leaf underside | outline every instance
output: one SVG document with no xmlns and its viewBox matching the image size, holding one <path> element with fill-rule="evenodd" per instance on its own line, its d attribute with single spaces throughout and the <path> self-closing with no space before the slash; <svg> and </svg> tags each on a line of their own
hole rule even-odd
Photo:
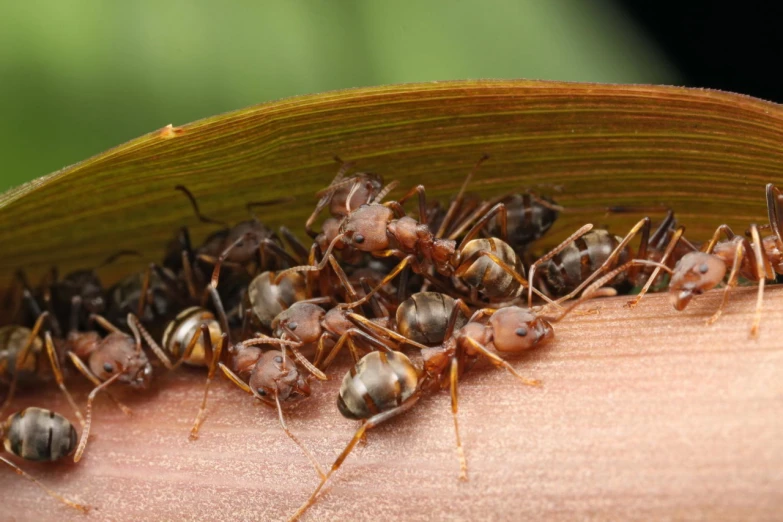
<svg viewBox="0 0 783 522">
<path fill-rule="evenodd" d="M 742 230 L 751 222 L 765 223 L 764 184 L 783 181 L 779 173 L 783 164 L 783 112 L 781 106 L 744 96 L 706 90 L 665 87 L 526 81 L 459 81 L 358 89 L 287 99 L 156 131 L 0 195 L 0 284 L 22 266 L 34 275 L 56 264 L 62 272 L 97 265 L 108 253 L 133 248 L 158 261 L 177 227 L 190 226 L 197 241 L 213 229 L 197 222 L 186 199 L 172 187 L 184 183 L 196 196 L 205 214 L 232 222 L 248 218 L 244 203 L 292 196 L 296 201 L 260 210 L 259 216 L 273 226 L 284 224 L 299 231 L 315 202 L 315 191 L 327 185 L 337 170 L 334 154 L 355 162 L 360 170 L 373 171 L 401 182 L 393 197 L 422 182 L 429 197 L 445 199 L 455 192 L 480 154 L 490 154 L 469 189 L 487 196 L 527 189 L 550 195 L 567 209 L 546 241 L 551 243 L 586 222 L 609 226 L 620 235 L 639 215 L 607 215 L 599 210 L 609 205 L 657 205 L 673 207 L 691 239 L 702 240 L 724 221 Z M 103 267 L 101 274 L 109 283 L 138 260 Z"/>
</svg>

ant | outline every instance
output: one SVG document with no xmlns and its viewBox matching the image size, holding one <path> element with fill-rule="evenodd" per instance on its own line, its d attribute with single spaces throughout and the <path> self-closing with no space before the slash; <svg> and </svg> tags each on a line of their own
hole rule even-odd
<svg viewBox="0 0 783 522">
<path fill-rule="evenodd" d="M 78 435 L 73 425 L 64 417 L 59 414 L 49 410 L 33 407 L 29 407 L 19 412 L 13 414 L 4 422 L 0 424 L 0 438 L 6 451 L 28 461 L 39 461 L 52 462 L 74 454 Z M 46 487 L 40 482 L 5 457 L 0 456 L 0 461 L 12 468 L 18 474 L 34 483 L 49 495 L 71 508 L 77 509 L 85 514 L 89 512 L 90 507 L 76 503 L 67 499 Z"/>
<path fill-rule="evenodd" d="M 75 463 L 79 461 L 86 447 L 91 425 L 92 404 L 98 393 L 117 381 L 124 383 L 137 390 L 147 389 L 151 381 L 153 371 L 151 363 L 142 349 L 139 321 L 133 314 L 128 314 L 127 323 L 133 333 L 132 337 L 120 330 L 103 317 L 91 314 L 90 318 L 110 333 L 103 337 L 96 331 L 82 331 L 73 330 L 69 333 L 65 341 L 66 354 L 74 365 L 95 387 L 88 396 L 84 428 L 74 458 Z M 165 354 L 157 345 L 151 345 L 153 352 L 168 368 L 173 367 Z M 131 414 L 131 410 L 118 401 L 114 396 L 107 392 L 116 405 L 127 415 Z"/>
<path fill-rule="evenodd" d="M 770 183 L 766 186 L 766 198 L 769 224 L 763 228 L 770 228 L 774 233 L 761 239 L 758 225 L 750 225 L 750 239 L 734 234 L 728 225 L 719 225 L 703 252 L 691 252 L 682 257 L 675 267 L 669 285 L 670 300 L 677 311 L 681 311 L 686 307 L 693 297 L 713 288 L 724 279 L 726 272 L 730 270 L 721 302 L 716 312 L 707 320 L 707 324 L 712 324 L 719 318 L 728 301 L 729 292 L 737 283 L 739 276 L 758 283 L 758 291 L 754 318 L 751 328 L 751 336 L 756 338 L 760 326 L 765 279 L 774 279 L 776 274 L 783 274 L 783 217 L 779 205 L 783 194 L 774 184 Z M 725 234 L 728 238 L 722 241 L 718 240 L 721 234 Z"/>
<path fill-rule="evenodd" d="M 340 242 L 379 257 L 403 257 L 402 261 L 386 276 L 376 288 L 380 288 L 400 274 L 407 266 L 433 283 L 438 283 L 428 272 L 431 267 L 442 276 L 450 277 L 455 276 L 471 288 L 471 301 L 477 301 L 479 291 L 492 300 L 513 297 L 522 286 L 529 286 L 528 281 L 520 274 L 521 265 L 512 248 L 501 238 L 474 239 L 493 217 L 497 216 L 501 226 L 501 237 L 506 237 L 506 210 L 502 202 L 495 205 L 480 218 L 458 245 L 454 239 L 443 239 L 434 234 L 426 224 L 426 199 L 424 186 L 418 185 L 397 201 L 364 205 L 353 211 L 343 221 L 339 233 L 333 240 L 319 264 L 295 267 L 281 273 L 293 271 L 321 271 L 326 264 L 333 248 Z M 401 205 L 406 199 L 418 193 L 420 222 L 406 215 Z M 476 170 L 489 156 L 484 155 L 477 163 L 466 179 L 460 191 L 461 195 Z M 367 302 L 376 289 L 357 301 L 339 306 L 345 308 L 353 308 Z M 455 212 L 460 196 L 451 205 L 444 222 L 450 222 Z M 571 240 L 589 231 L 592 225 L 587 225 L 567 240 Z M 550 300 L 537 289 L 532 289 L 543 298 Z M 441 229 L 448 228 L 442 224 Z"/>
<path fill-rule="evenodd" d="M 337 471 L 358 442 L 364 438 L 367 431 L 412 408 L 424 394 L 434 392 L 446 385 L 450 385 L 452 410 L 460 468 L 460 479 L 467 479 L 467 466 L 459 434 L 457 416 L 458 404 L 457 383 L 460 375 L 482 355 L 495 366 L 503 368 L 527 385 L 540 386 L 540 381 L 528 379 L 519 374 L 503 357 L 520 354 L 535 347 L 544 345 L 554 338 L 552 323 L 560 320 L 572 310 L 573 305 L 554 318 L 540 316 L 530 310 L 515 306 L 498 309 L 485 308 L 475 312 L 461 328 L 455 329 L 458 316 L 467 306 L 458 298 L 451 310 L 442 346 L 431 348 L 406 340 L 421 349 L 424 364 L 419 369 L 402 353 L 391 349 L 381 340 L 382 336 L 398 338 L 399 334 L 372 322 L 357 314 L 349 314 L 352 321 L 376 334 L 375 343 L 382 350 L 369 352 L 344 376 L 337 401 L 338 409 L 344 417 L 363 421 L 353 437 L 308 499 L 289 520 L 296 520 L 313 504 L 318 494 L 333 473 Z M 614 295 L 614 289 L 602 288 L 590 295 Z"/>
<path fill-rule="evenodd" d="M 649 217 L 645 217 L 636 223 L 624 237 L 615 236 L 603 229 L 594 229 L 578 238 L 559 251 L 556 249 L 532 263 L 529 270 L 531 289 L 535 283 L 536 272 L 539 266 L 544 273 L 544 287 L 560 296 L 556 303 L 563 302 L 576 296 L 596 278 L 618 264 L 624 264 L 631 259 L 666 264 L 673 252 L 677 258 L 683 255 L 682 250 L 674 251 L 681 244 L 690 251 L 697 249 L 683 237 L 684 227 L 674 228 L 676 224 L 673 212 L 669 210 L 665 218 L 651 236 L 651 221 Z M 645 284 L 641 292 L 628 306 L 634 307 L 648 291 L 656 279 L 659 272 L 657 268 L 650 278 L 644 268 L 652 265 L 641 262 L 630 264 L 627 272 L 618 273 L 616 279 L 608 283 L 613 287 L 621 289 Z M 638 251 L 635 256 L 629 244 L 636 235 L 642 233 Z M 528 306 L 532 305 L 532 292 L 528 289 Z"/>
<path fill-rule="evenodd" d="M 333 159 L 340 164 L 340 169 L 331 183 L 325 188 L 315 194 L 320 198 L 315 208 L 305 223 L 305 232 L 315 240 L 319 235 L 312 228 L 319 214 L 328 206 L 332 219 L 338 221 L 349 214 L 351 210 L 364 204 L 368 204 L 375 200 L 381 200 L 397 185 L 396 181 L 384 187 L 382 176 L 373 173 L 365 172 L 358 172 L 346 179 L 345 176 L 354 164 L 350 162 L 345 162 L 336 155 Z"/>
</svg>

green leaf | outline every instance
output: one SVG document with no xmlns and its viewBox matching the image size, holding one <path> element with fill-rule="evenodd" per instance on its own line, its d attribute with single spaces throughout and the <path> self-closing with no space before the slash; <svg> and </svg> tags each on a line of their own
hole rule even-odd
<svg viewBox="0 0 783 522">
<path fill-rule="evenodd" d="M 273 225 L 285 224 L 299 229 L 314 205 L 314 191 L 327 185 L 336 171 L 335 154 L 402 184 L 396 193 L 423 182 L 429 197 L 447 197 L 456 190 L 480 154 L 490 154 L 470 188 L 487 196 L 527 188 L 552 195 L 568 210 L 559 221 L 552 240 L 586 222 L 607 223 L 620 234 L 636 215 L 605 216 L 599 209 L 608 205 L 668 205 L 674 208 L 692 239 L 706 238 L 718 223 L 727 222 L 743 230 L 751 222 L 765 222 L 764 184 L 779 181 L 783 159 L 783 111 L 778 105 L 739 95 L 684 88 L 526 81 L 466 81 L 402 85 L 331 92 L 276 101 L 176 127 L 163 128 L 0 196 L 1 276 L 7 279 L 18 266 L 37 274 L 55 263 L 63 271 L 92 265 L 118 249 L 138 249 L 155 261 L 161 258 L 164 245 L 181 225 L 193 227 L 197 240 L 211 230 L 196 221 L 186 199 L 172 187 L 185 183 L 197 197 L 205 214 L 233 222 L 247 217 L 245 202 L 292 196 L 296 202 L 272 208 L 260 217 Z M 128 268 L 120 263 L 105 268 L 107 280 Z"/>
</svg>

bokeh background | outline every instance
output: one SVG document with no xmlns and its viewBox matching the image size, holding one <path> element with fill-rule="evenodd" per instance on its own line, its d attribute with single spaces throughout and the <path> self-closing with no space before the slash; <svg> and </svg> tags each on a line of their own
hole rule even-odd
<svg viewBox="0 0 783 522">
<path fill-rule="evenodd" d="M 393 83 L 472 78 L 519 78 L 603 82 L 676 84 L 721 88 L 775 99 L 769 84 L 752 78 L 753 54 L 743 53 L 742 48 L 773 44 L 764 40 L 764 15 L 753 11 L 749 33 L 737 32 L 748 9 L 728 11 L 699 0 L 679 9 L 665 0 L 653 3 L 613 0 L 495 0 L 484 2 L 457 0 L 340 0 L 324 1 L 236 0 L 227 3 L 208 0 L 135 0 L 131 2 L 97 2 L 92 0 L 0 2 L 0 139 L 2 155 L 0 191 L 61 168 L 166 124 L 181 124 L 218 113 L 284 97 L 335 89 Z"/>
</svg>

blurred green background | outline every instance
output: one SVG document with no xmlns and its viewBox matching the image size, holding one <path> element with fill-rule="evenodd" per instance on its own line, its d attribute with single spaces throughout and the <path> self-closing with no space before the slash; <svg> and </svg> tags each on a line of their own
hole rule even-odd
<svg viewBox="0 0 783 522">
<path fill-rule="evenodd" d="M 221 112 L 279 98 L 334 89 L 394 83 L 473 78 L 520 78 L 627 83 L 678 83 L 677 73 L 609 0 L 517 0 L 470 1 L 450 0 L 231 1 L 185 0 L 112 2 L 88 0 L 0 2 L 0 139 L 3 161 L 0 191 L 61 168 L 167 124 L 181 124 Z"/>
</svg>

